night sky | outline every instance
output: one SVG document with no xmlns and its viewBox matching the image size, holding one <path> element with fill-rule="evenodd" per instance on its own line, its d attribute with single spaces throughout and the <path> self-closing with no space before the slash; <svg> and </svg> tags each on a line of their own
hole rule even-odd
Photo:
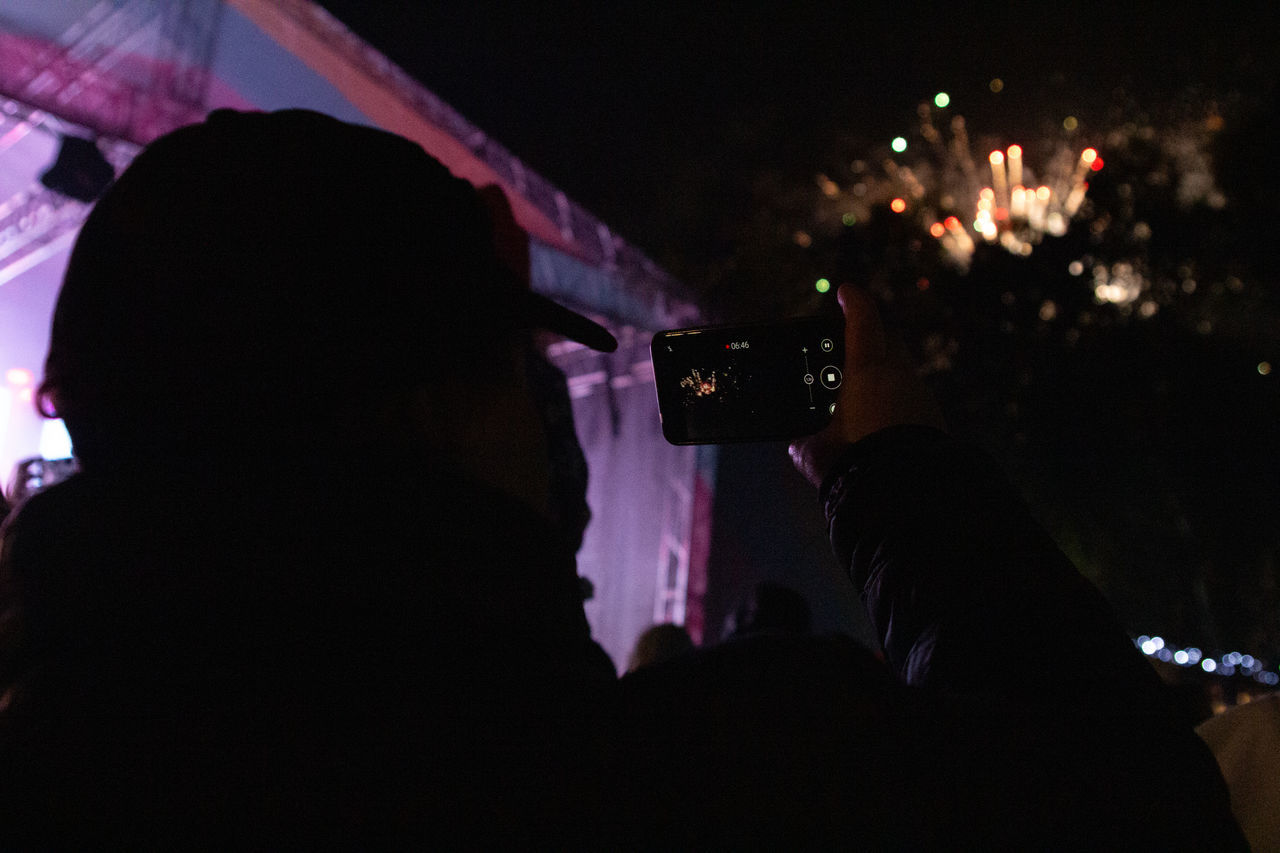
<svg viewBox="0 0 1280 853">
<path fill-rule="evenodd" d="M 986 124 L 1011 134 L 1036 132 L 1042 123 L 1072 113 L 1099 128 L 1114 90 L 1122 88 L 1149 100 L 1195 85 L 1225 88 L 1235 78 L 1272 75 L 1279 32 L 1275 3 L 988 4 L 982 12 L 974 4 L 758 2 L 753 3 L 549 2 L 534 4 L 536 15 L 504 2 L 404 3 L 327 0 L 323 5 L 472 121 L 651 256 L 690 278 L 711 254 L 734 250 L 723 243 L 724 219 L 738 214 L 751 186 L 763 172 L 811 173 L 839 140 L 883 141 L 910 125 L 917 102 L 945 90 L 974 126 Z M 999 96 L 988 89 L 993 77 L 1006 83 Z"/>
<path fill-rule="evenodd" d="M 327 0 L 321 4 L 471 121 L 684 281 L 713 316 L 735 319 L 792 313 L 817 306 L 812 283 L 820 276 L 870 283 L 925 365 L 955 431 L 982 442 L 997 456 L 1074 562 L 1109 595 L 1134 633 L 1155 629 L 1221 654 L 1239 647 L 1280 661 L 1280 274 L 1272 234 L 1280 216 L 1276 157 L 1280 8 L 1277 3 L 990 4 L 978 13 L 970 4 L 549 2 L 516 14 L 507 3 L 419 4 Z M 956 164 L 921 157 L 920 109 L 942 129 L 962 114 L 982 167 L 990 149 L 1020 143 L 1044 170 L 1050 153 L 1096 146 L 1108 165 L 1091 178 L 1086 202 L 1064 236 L 1044 240 L 1027 259 L 981 244 L 963 274 L 940 255 L 928 234 L 932 209 L 891 216 L 886 202 L 903 187 L 879 170 L 894 135 L 913 145 L 899 159 L 916 167 L 929 203 L 947 195 Z M 938 91 L 951 96 L 945 110 L 929 107 Z M 745 471 L 759 465 L 759 452 L 746 451 Z M 1141 294 L 1115 301 L 1133 281 Z"/>
</svg>

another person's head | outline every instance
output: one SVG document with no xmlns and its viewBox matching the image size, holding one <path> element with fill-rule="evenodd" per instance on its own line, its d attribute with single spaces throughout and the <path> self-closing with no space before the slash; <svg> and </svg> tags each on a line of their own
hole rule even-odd
<svg viewBox="0 0 1280 853">
<path fill-rule="evenodd" d="M 693 650 L 695 646 L 690 636 L 682 626 L 666 623 L 650 626 L 638 637 L 627 663 L 627 672 L 634 672 L 640 669 L 677 658 Z"/>
<path fill-rule="evenodd" d="M 795 635 L 808 633 L 811 626 L 811 608 L 802 594 L 787 586 L 767 581 L 763 581 L 756 584 L 734 614 L 731 636 L 737 637 L 762 634 L 786 634 Z"/>
<path fill-rule="evenodd" d="M 320 451 L 355 441 L 378 447 L 429 440 L 445 456 L 482 468 L 518 467 L 518 459 L 541 452 L 538 430 L 528 428 L 529 404 L 521 359 L 523 335 L 542 327 L 606 350 L 615 344 L 601 327 L 529 291 L 496 252 L 490 208 L 475 189 L 405 138 L 303 110 L 272 113 L 215 112 L 204 122 L 174 131 L 148 146 L 97 203 L 77 239 L 57 305 L 40 399 L 46 413 L 63 417 L 85 470 L 172 452 L 196 459 L 228 452 Z"/>
</svg>

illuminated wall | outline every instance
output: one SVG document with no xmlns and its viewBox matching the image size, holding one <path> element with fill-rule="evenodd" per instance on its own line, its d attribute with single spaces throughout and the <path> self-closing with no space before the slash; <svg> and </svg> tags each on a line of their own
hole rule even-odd
<svg viewBox="0 0 1280 853">
<path fill-rule="evenodd" d="M 33 387 L 41 376 L 53 306 L 67 254 L 64 248 L 22 273 L 0 284 L 0 481 L 8 488 L 16 461 L 40 454 L 42 440 L 46 433 L 46 424 L 37 414 L 31 399 Z"/>
</svg>

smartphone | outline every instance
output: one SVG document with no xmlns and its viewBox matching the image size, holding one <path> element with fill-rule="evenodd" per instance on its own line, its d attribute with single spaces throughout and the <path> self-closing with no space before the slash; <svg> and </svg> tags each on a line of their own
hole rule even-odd
<svg viewBox="0 0 1280 853">
<path fill-rule="evenodd" d="M 43 490 L 56 483 L 66 479 L 79 470 L 78 460 L 74 458 L 46 459 L 38 456 L 21 460 L 15 468 L 10 496 L 11 502 L 15 504 L 34 494 Z"/>
<path fill-rule="evenodd" d="M 670 443 L 680 445 L 792 439 L 818 431 L 829 422 L 844 375 L 843 317 L 812 317 L 749 325 L 711 326 L 662 331 L 654 335 L 651 350 L 663 434 Z"/>
</svg>

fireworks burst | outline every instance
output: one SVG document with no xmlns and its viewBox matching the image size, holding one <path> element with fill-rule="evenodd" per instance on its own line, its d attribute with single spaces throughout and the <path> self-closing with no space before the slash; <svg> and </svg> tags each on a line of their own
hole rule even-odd
<svg viewBox="0 0 1280 853">
<path fill-rule="evenodd" d="M 1212 145 L 1225 124 L 1214 99 L 1180 101 L 1174 114 L 1159 120 L 1129 104 L 1116 114 L 1133 116 L 1110 129 L 1094 130 L 1085 145 L 1079 122 L 1070 117 L 1055 124 L 1058 130 L 1043 138 L 1015 142 L 988 135 L 974 142 L 963 115 L 946 116 L 948 102 L 919 105 L 914 129 L 874 154 L 853 159 L 836 174 L 818 173 L 809 226 L 792 230 L 794 243 L 804 249 L 877 216 L 896 216 L 919 236 L 920 249 L 935 245 L 938 262 L 958 275 L 967 275 L 985 247 L 1024 258 L 1049 241 L 1060 243 L 1037 267 L 1036 276 L 1066 276 L 1095 306 L 1121 320 L 1143 320 L 1177 304 L 1199 311 L 1208 277 L 1212 294 L 1238 296 L 1245 288 L 1238 276 L 1206 257 L 1188 256 L 1189 246 L 1174 234 L 1187 218 L 1221 215 L 1228 203 L 1214 176 Z M 1079 326 L 1097 319 L 1046 305 L 1038 319 Z M 1217 328 L 1219 317 L 1197 317 L 1192 324 L 1202 333 Z"/>
<path fill-rule="evenodd" d="M 878 206 L 909 218 L 938 241 L 945 259 L 958 271 L 968 271 L 979 242 L 999 245 L 1012 254 L 1026 256 L 1047 236 L 1060 237 L 1067 232 L 1070 221 L 1082 212 L 1090 176 L 1103 168 L 1104 161 L 1093 146 L 1076 153 L 1064 139 L 1041 145 L 1043 169 L 1038 175 L 1019 143 L 992 150 L 984 158 L 975 158 L 963 115 L 951 118 L 949 137 L 935 126 L 935 108 L 923 103 L 919 109 L 918 146 L 899 136 L 876 170 L 863 159 L 851 163 L 852 180 L 846 190 L 824 173 L 816 177 L 825 202 L 818 221 L 830 221 L 835 214 L 845 226 L 867 219 Z M 903 155 L 917 150 L 924 152 L 909 160 Z M 798 242 L 811 239 L 806 232 L 798 233 Z"/>
</svg>

